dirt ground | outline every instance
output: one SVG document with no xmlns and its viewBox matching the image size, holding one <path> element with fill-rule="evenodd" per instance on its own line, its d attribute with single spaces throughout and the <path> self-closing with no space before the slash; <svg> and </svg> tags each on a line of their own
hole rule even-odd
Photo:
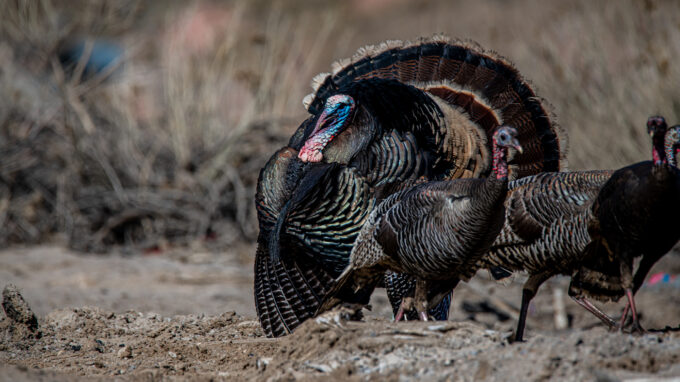
<svg viewBox="0 0 680 382">
<path fill-rule="evenodd" d="M 409 322 L 392 325 L 384 291 L 377 292 L 364 322 L 347 322 L 337 312 L 307 322 L 292 335 L 281 339 L 265 339 L 256 319 L 252 299 L 252 246 L 244 244 L 223 255 L 185 250 L 139 256 L 74 254 L 60 247 L 47 246 L 0 251 L 0 284 L 15 284 L 38 318 L 39 328 L 34 332 L 19 320 L 0 315 L 0 381 L 59 381 L 111 379 L 135 381 L 172 380 L 398 380 L 601 380 L 677 380 L 680 376 L 680 278 L 642 287 L 637 300 L 648 335 L 612 334 L 566 296 L 567 278 L 558 278 L 546 283 L 531 306 L 526 343 L 508 344 L 508 338 L 514 325 L 520 298 L 521 276 L 507 286 L 491 282 L 484 273 L 456 289 L 451 321 L 430 323 Z M 676 275 L 680 272 L 680 255 L 670 253 L 652 271 Z M 621 312 L 622 303 L 603 305 L 611 315 Z M 556 318 L 566 319 L 567 329 L 556 329 Z"/>
</svg>

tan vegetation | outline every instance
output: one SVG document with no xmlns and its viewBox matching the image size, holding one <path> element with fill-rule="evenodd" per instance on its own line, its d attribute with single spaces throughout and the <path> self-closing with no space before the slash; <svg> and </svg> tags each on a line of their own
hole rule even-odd
<svg viewBox="0 0 680 382">
<path fill-rule="evenodd" d="M 572 169 L 616 167 L 647 158 L 649 144 L 643 128 L 647 116 L 658 112 L 674 123 L 680 118 L 680 65 L 680 8 L 672 1 L 567 2 L 427 1 L 331 1 L 156 3 L 133 1 L 109 1 L 10 0 L 0 4 L 0 225 L 0 244 L 43 241 L 63 233 L 73 248 L 103 251 L 112 244 L 144 250 L 178 244 L 222 248 L 240 239 L 253 240 L 257 231 L 252 200 L 257 173 L 270 154 L 284 143 L 305 114 L 300 101 L 309 90 L 309 81 L 317 72 L 329 70 L 331 61 L 351 55 L 359 46 L 387 39 L 408 39 L 440 32 L 459 38 L 470 38 L 512 60 L 554 108 L 558 120 L 570 134 L 569 161 Z M 77 38 L 85 38 L 85 53 L 96 39 L 115 41 L 125 50 L 121 59 L 96 76 L 85 76 L 81 65 L 65 69 L 57 59 L 60 48 Z"/>
</svg>

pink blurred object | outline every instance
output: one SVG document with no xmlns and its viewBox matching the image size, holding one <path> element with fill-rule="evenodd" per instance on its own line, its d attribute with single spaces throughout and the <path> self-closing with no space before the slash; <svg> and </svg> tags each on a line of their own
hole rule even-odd
<svg viewBox="0 0 680 382">
<path fill-rule="evenodd" d="M 647 282 L 647 285 L 653 285 L 661 283 L 670 283 L 677 279 L 679 277 L 676 275 L 671 275 L 666 273 L 660 272 L 650 276 Z"/>
<path fill-rule="evenodd" d="M 216 5 L 206 4 L 199 4 L 188 8 L 180 14 L 177 21 L 171 25 L 168 31 L 168 41 L 176 47 L 180 48 L 180 52 L 192 54 L 200 54 L 211 50 L 218 41 L 218 40 L 226 31 L 233 15 L 233 11 L 229 8 Z"/>
<path fill-rule="evenodd" d="M 352 8 L 358 12 L 364 14 L 372 14 L 377 13 L 385 9 L 398 3 L 403 3 L 403 0 L 353 0 L 351 3 Z"/>
</svg>

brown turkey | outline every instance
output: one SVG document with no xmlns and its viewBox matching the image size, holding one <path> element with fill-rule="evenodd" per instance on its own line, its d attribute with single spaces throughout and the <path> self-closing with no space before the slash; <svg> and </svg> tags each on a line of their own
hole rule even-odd
<svg viewBox="0 0 680 382">
<path fill-rule="evenodd" d="M 262 169 L 258 183 L 256 201 L 260 231 L 255 263 L 255 299 L 258 316 L 266 336 L 284 336 L 314 314 L 333 281 L 347 265 L 352 246 L 366 218 L 383 198 L 408 186 L 425 181 L 487 176 L 491 173 L 490 135 L 501 123 L 516 126 L 524 153 L 517 156 L 510 168 L 510 179 L 560 168 L 564 149 L 564 138 L 539 99 L 509 62 L 473 44 L 435 37 L 411 43 L 392 41 L 360 49 L 353 58 L 333 64 L 333 74 L 318 75 L 313 82 L 316 92 L 304 99 L 311 116 L 301 124 L 287 146 L 276 152 Z M 396 296 L 410 292 L 398 290 Z M 438 311 L 448 314 L 448 308 Z"/>
<path fill-rule="evenodd" d="M 676 126 L 667 131 L 667 125 L 663 117 L 652 117 L 648 123 L 648 129 L 653 141 L 653 161 L 640 162 L 617 170 L 602 188 L 592 207 L 592 218 L 587 227 L 593 242 L 587 248 L 589 263 L 571 280 L 570 295 L 589 295 L 601 299 L 606 298 L 615 301 L 625 294 L 627 301 L 619 326 L 622 331 L 630 310 L 632 314 L 633 331 L 644 331 L 640 326 L 633 296 L 642 285 L 652 266 L 680 240 L 680 231 L 674 223 L 680 214 L 680 171 L 674 164 L 680 151 L 680 126 Z M 634 277 L 632 273 L 634 258 L 642 256 Z"/>
<path fill-rule="evenodd" d="M 373 291 L 388 270 L 410 275 L 416 279 L 414 295 L 402 296 L 402 302 L 394 321 L 399 321 L 405 312 L 415 308 L 421 320 L 428 321 L 427 311 L 435 306 L 462 280 L 466 281 L 474 275 L 480 258 L 486 253 L 503 226 L 504 216 L 504 203 L 508 183 L 507 154 L 508 148 L 512 147 L 521 153 L 522 149 L 516 138 L 517 132 L 513 127 L 500 126 L 493 136 L 493 172 L 485 179 L 460 179 L 424 183 L 394 194 L 383 201 L 371 214 L 360 232 L 350 256 L 350 263 L 329 293 L 318 313 L 326 311 L 341 303 L 367 305 Z"/>
<path fill-rule="evenodd" d="M 584 251 L 590 240 L 587 230 L 587 225 L 590 218 L 590 207 L 601 188 L 614 171 L 597 171 L 561 172 L 544 173 L 524 178 L 511 182 L 505 204 L 505 223 L 487 255 L 483 256 L 479 266 L 490 270 L 493 276 L 498 279 L 510 276 L 514 271 L 525 271 L 530 275 L 523 287 L 520 314 L 514 340 L 522 342 L 528 306 L 541 284 L 553 276 L 560 274 L 570 275 L 581 266 L 584 256 Z M 587 300 L 578 298 L 577 302 L 602 319 L 606 317 Z"/>
</svg>

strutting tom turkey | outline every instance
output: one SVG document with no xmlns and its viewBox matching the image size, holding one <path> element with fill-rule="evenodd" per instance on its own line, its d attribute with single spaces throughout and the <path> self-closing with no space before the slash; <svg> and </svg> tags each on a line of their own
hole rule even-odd
<svg viewBox="0 0 680 382">
<path fill-rule="evenodd" d="M 287 145 L 276 152 L 260 172 L 256 200 L 260 229 L 255 265 L 255 299 L 258 316 L 267 336 L 280 336 L 289 333 L 314 314 L 333 281 L 347 265 L 352 246 L 366 218 L 380 201 L 399 190 L 425 181 L 488 176 L 491 171 L 491 133 L 502 124 L 512 125 L 518 132 L 517 138 L 524 150 L 509 167 L 510 179 L 546 171 L 561 170 L 565 147 L 565 137 L 551 120 L 545 106 L 513 66 L 502 58 L 471 43 L 459 42 L 439 36 L 414 42 L 389 41 L 379 45 L 360 49 L 354 57 L 333 64 L 333 72 L 317 76 L 313 82 L 314 92 L 303 100 L 311 115 L 300 126 Z"/>
<path fill-rule="evenodd" d="M 415 289 L 412 295 L 403 296 L 395 321 L 399 321 L 406 311 L 415 308 L 421 320 L 428 321 L 427 311 L 435 306 L 462 280 L 466 281 L 475 274 L 480 257 L 486 253 L 503 226 L 504 216 L 503 204 L 507 193 L 508 178 L 507 163 L 507 150 L 511 147 L 521 152 L 522 148 L 516 138 L 517 132 L 513 127 L 500 126 L 493 136 L 493 170 L 490 176 L 484 179 L 461 179 L 427 182 L 394 194 L 387 198 L 372 212 L 357 238 L 350 256 L 350 263 L 328 295 L 321 307 L 320 312 L 328 310 L 341 303 L 368 304 L 370 296 L 378 283 L 383 279 L 386 269 L 407 274 L 417 279 Z"/>
</svg>

